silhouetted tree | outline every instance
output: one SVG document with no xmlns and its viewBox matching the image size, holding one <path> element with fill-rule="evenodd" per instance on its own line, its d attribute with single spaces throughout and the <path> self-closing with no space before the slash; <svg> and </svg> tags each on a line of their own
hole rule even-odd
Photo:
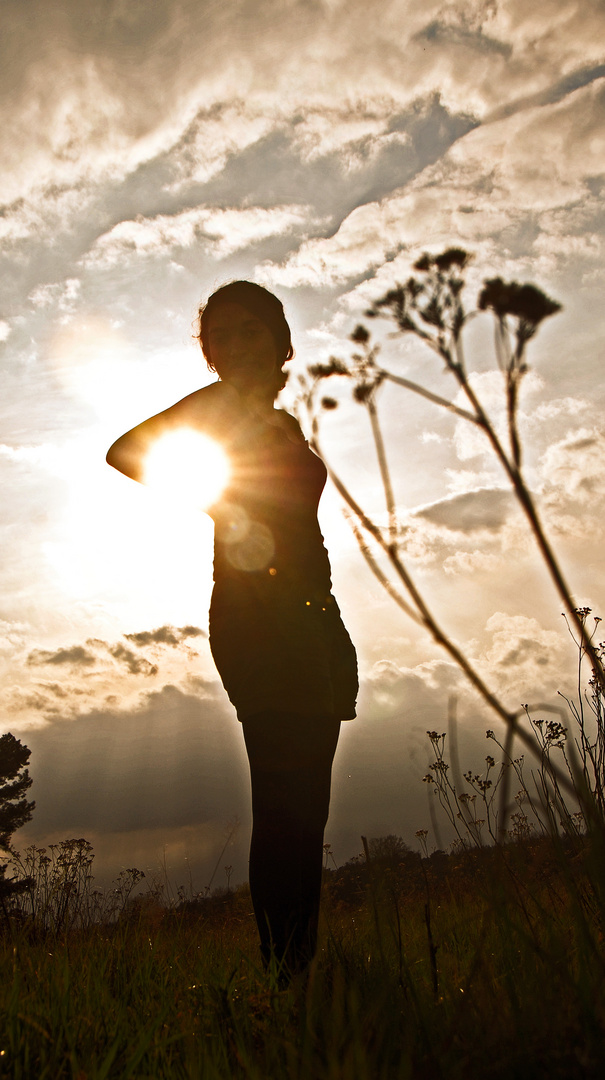
<svg viewBox="0 0 605 1080">
<path fill-rule="evenodd" d="M 372 862 L 384 866 L 398 867 L 407 861 L 417 861 L 418 853 L 414 851 L 398 836 L 391 834 L 384 836 L 370 839 L 368 845 L 369 856 Z"/>
<path fill-rule="evenodd" d="M 31 786 L 32 780 L 26 767 L 29 760 L 31 751 L 11 734 L 0 735 L 0 849 L 12 854 L 11 839 L 13 833 L 31 819 L 36 802 L 27 800 L 26 793 Z M 5 918 L 8 919 L 7 899 L 26 890 L 31 884 L 30 879 L 16 880 L 5 876 L 10 863 L 6 862 L 0 865 L 0 906 Z"/>
</svg>

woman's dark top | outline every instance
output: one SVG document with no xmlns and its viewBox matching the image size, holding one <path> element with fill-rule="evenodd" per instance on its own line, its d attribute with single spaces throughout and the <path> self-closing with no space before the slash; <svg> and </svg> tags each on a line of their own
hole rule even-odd
<svg viewBox="0 0 605 1080">
<path fill-rule="evenodd" d="M 348 719 L 355 715 L 357 671 L 355 652 L 331 593 L 330 564 L 316 516 L 327 473 L 323 462 L 310 450 L 294 417 L 278 412 L 276 424 L 250 418 L 232 439 L 228 449 L 232 470 L 229 486 L 212 512 L 215 523 L 214 588 L 210 612 L 210 642 L 216 665 L 240 720 L 266 710 Z"/>
</svg>

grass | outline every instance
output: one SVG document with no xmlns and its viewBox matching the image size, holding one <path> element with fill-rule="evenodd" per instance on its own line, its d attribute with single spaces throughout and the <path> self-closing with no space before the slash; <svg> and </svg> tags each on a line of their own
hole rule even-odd
<svg viewBox="0 0 605 1080">
<path fill-rule="evenodd" d="M 247 888 L 179 910 L 153 904 L 131 905 L 114 924 L 85 926 L 62 934 L 36 933 L 31 925 L 5 934 L 0 944 L 0 1076 L 17 1080 L 129 1078 L 252 1078 L 260 1080 L 368 1080 L 445 1077 L 541 1078 L 601 1076 L 605 1034 L 604 960 L 601 905 L 587 848 L 578 858 L 556 850 L 548 840 L 381 865 L 347 865 L 355 875 L 355 890 L 347 892 L 347 867 L 326 876 L 320 951 L 308 978 L 281 990 L 274 973 L 262 971 Z"/>
</svg>

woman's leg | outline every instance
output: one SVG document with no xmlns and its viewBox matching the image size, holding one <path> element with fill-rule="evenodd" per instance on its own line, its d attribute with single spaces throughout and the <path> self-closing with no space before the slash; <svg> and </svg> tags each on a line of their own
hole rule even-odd
<svg viewBox="0 0 605 1080">
<path fill-rule="evenodd" d="M 316 949 L 323 852 L 323 837 L 329 809 L 331 770 L 341 722 L 323 718 L 306 718 L 300 715 L 266 712 L 243 720 L 244 735 L 251 771 L 253 820 L 249 873 L 250 888 L 260 937 L 263 958 L 267 963 L 272 953 L 291 970 L 303 969 L 312 958 Z"/>
</svg>

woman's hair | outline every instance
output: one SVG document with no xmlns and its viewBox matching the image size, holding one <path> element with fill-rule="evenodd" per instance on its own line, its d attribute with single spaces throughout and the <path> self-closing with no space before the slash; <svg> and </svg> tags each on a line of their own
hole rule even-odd
<svg viewBox="0 0 605 1080">
<path fill-rule="evenodd" d="M 275 396 L 286 385 L 287 375 L 283 370 L 283 365 L 294 356 L 290 329 L 285 317 L 282 303 L 275 295 L 263 287 L 252 282 L 239 280 L 226 284 L 213 293 L 205 303 L 199 307 L 195 336 L 199 342 L 209 370 L 213 372 L 217 370 L 212 361 L 208 335 L 210 314 L 226 303 L 237 303 L 262 321 L 270 329 L 275 342 L 279 367 L 275 373 Z"/>
</svg>

